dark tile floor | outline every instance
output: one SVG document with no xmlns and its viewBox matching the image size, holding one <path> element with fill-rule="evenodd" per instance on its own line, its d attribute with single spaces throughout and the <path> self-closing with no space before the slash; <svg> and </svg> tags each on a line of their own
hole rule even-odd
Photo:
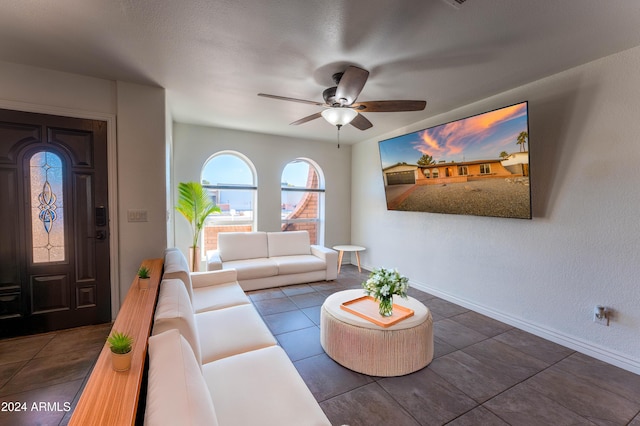
<svg viewBox="0 0 640 426">
<path fill-rule="evenodd" d="M 431 311 L 434 318 L 435 360 L 427 367 L 410 375 L 389 378 L 373 377 L 354 372 L 339 365 L 325 354 L 319 342 L 320 307 L 326 296 L 336 291 L 359 287 L 368 276 L 368 272 L 359 273 L 356 267 L 348 265 L 342 269 L 339 279 L 331 283 L 315 283 L 250 292 L 249 297 L 291 359 L 333 425 L 367 426 L 386 425 L 536 425 L 625 425 L 640 426 L 640 376 L 599 361 L 415 289 L 410 289 L 410 295 L 423 302 Z"/>
<path fill-rule="evenodd" d="M 83 387 L 111 329 L 111 324 L 104 324 L 24 337 L 0 340 L 0 425 L 24 426 L 43 425 L 66 425 Z"/>
<path fill-rule="evenodd" d="M 428 367 L 407 376 L 386 378 L 368 376 L 348 370 L 331 360 L 323 351 L 319 342 L 320 307 L 325 297 L 333 292 L 351 288 L 359 288 L 367 273 L 358 273 L 357 268 L 347 264 L 342 270 L 339 279 L 330 283 L 316 283 L 250 292 L 250 298 L 294 364 L 333 424 L 355 426 L 400 425 L 623 425 L 640 426 L 640 376 L 617 368 L 514 328 L 412 288 L 410 294 L 429 307 L 434 317 L 435 357 Z M 74 405 L 110 330 L 110 324 L 0 341 L 0 402 L 25 402 L 29 410 L 19 413 L 0 411 L 0 425 L 66 425 L 72 411 L 65 411 L 65 402 Z M 60 410 L 32 411 L 33 402 L 59 403 Z"/>
</svg>

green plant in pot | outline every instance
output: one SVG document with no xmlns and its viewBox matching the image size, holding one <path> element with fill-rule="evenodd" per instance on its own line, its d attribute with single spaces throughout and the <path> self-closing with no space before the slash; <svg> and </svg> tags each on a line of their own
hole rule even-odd
<svg viewBox="0 0 640 426">
<path fill-rule="evenodd" d="M 191 264 L 190 266 L 192 271 L 197 271 L 199 267 L 198 243 L 200 235 L 206 219 L 211 213 L 218 213 L 221 211 L 212 200 L 208 191 L 199 182 L 181 182 L 178 186 L 178 200 L 176 208 L 189 222 L 193 231 L 192 243 L 190 250 Z"/>
<path fill-rule="evenodd" d="M 129 370 L 131 365 L 132 348 L 133 344 L 133 338 L 125 333 L 119 332 L 114 330 L 107 339 L 111 351 L 112 359 L 112 365 L 114 370 L 119 372 Z"/>
<path fill-rule="evenodd" d="M 140 289 L 146 289 L 149 287 L 150 275 L 150 271 L 148 267 L 144 265 L 142 265 L 138 270 L 138 284 Z"/>
</svg>

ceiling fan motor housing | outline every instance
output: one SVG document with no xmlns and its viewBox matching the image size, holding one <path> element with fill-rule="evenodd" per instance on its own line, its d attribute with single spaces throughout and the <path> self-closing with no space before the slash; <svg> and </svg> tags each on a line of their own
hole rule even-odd
<svg viewBox="0 0 640 426">
<path fill-rule="evenodd" d="M 336 94 L 337 86 L 335 86 L 327 89 L 323 91 L 323 97 L 326 103 L 331 106 L 334 107 L 344 106 L 347 102 L 347 99 L 336 99 L 335 94 Z M 332 79 L 336 85 L 340 85 L 339 84 L 343 76 L 344 72 L 337 72 L 332 75 Z"/>
<path fill-rule="evenodd" d="M 335 96 L 337 88 L 337 86 L 336 86 L 325 89 L 323 92 L 323 97 L 327 105 L 334 107 L 338 107 L 342 105 L 336 98 Z"/>
</svg>

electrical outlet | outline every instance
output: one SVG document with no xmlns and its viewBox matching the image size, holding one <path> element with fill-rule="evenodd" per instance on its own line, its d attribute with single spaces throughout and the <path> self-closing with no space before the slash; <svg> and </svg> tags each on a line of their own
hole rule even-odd
<svg viewBox="0 0 640 426">
<path fill-rule="evenodd" d="M 593 319 L 593 321 L 598 324 L 606 326 L 609 326 L 609 320 L 610 314 L 609 310 L 605 307 L 598 305 L 594 308 Z"/>
</svg>

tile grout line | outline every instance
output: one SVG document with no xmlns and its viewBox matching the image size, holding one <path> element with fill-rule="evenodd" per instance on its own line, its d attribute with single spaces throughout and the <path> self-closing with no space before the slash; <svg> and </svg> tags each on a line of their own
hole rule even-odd
<svg viewBox="0 0 640 426">
<path fill-rule="evenodd" d="M 575 351 L 574 351 L 564 357 L 550 364 L 546 367 L 512 385 L 500 392 L 483 402 L 478 404 L 476 407 L 461 414 L 456 419 L 479 407 L 482 407 L 506 423 L 512 425 L 505 419 L 504 419 L 497 413 L 492 410 L 487 406 L 485 404 L 519 385 L 523 384 L 530 379 L 547 370 L 576 353 Z M 581 418 L 591 423 L 590 421 L 580 414 L 556 401 L 561 406 Z M 530 389 L 539 395 L 548 399 L 549 397 L 539 392 L 535 389 Z M 435 371 L 433 372 L 455 387 L 454 385 L 449 382 Z M 478 402 L 473 398 L 462 391 L 461 392 L 473 400 Z M 465 354 L 477 360 L 474 356 L 465 352 Z M 506 331 L 493 337 L 496 337 L 508 332 Z M 512 346 L 508 345 L 515 349 L 519 351 L 519 349 Z M 458 351 L 463 351 L 463 349 L 458 349 Z M 522 352 L 524 355 L 529 355 L 523 352 Z M 531 355 L 534 358 L 539 359 Z"/>
<path fill-rule="evenodd" d="M 13 373 L 9 378 L 0 388 L 0 394 L 2 394 L 2 390 L 21 372 L 22 372 L 24 368 L 40 354 L 45 347 L 55 338 L 57 332 L 50 332 L 48 333 L 44 333 L 44 335 L 52 334 L 54 336 L 28 359 L 17 361 L 18 362 L 24 361 L 24 364 Z M 32 336 L 21 336 L 17 339 L 27 339 Z M 9 394 L 8 396 L 13 394 Z"/>
</svg>

